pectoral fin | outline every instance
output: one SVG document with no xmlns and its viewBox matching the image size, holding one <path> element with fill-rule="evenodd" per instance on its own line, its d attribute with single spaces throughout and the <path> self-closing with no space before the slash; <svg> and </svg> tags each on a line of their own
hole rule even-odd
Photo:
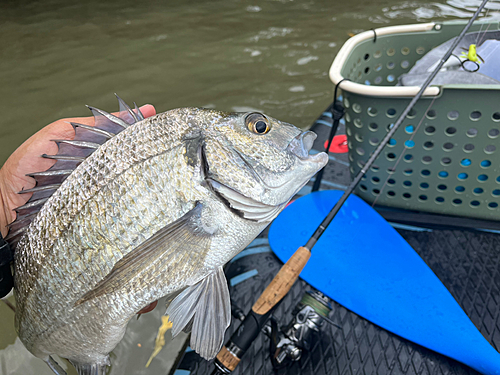
<svg viewBox="0 0 500 375">
<path fill-rule="evenodd" d="M 201 215 L 203 204 L 197 203 L 195 207 L 180 218 L 161 229 L 126 255 L 116 263 L 110 273 L 99 282 L 95 287 L 80 298 L 75 304 L 76 306 L 87 301 L 118 290 L 135 278 L 141 277 L 146 284 L 150 269 L 162 270 L 168 267 L 172 269 L 188 261 L 193 263 L 205 256 L 206 252 L 209 248 L 212 234 L 201 224 Z"/>
<path fill-rule="evenodd" d="M 221 266 L 216 272 L 211 274 L 196 284 L 187 288 L 172 301 L 166 312 L 173 324 L 172 333 L 174 337 L 186 327 L 192 323 L 190 347 L 204 358 L 208 360 L 214 358 L 222 347 L 225 331 L 230 324 L 231 318 L 230 297 L 225 276 Z"/>
</svg>

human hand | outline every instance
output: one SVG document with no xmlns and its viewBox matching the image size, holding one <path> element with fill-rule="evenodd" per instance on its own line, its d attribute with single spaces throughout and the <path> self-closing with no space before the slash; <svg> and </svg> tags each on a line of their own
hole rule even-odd
<svg viewBox="0 0 500 375">
<path fill-rule="evenodd" d="M 44 171 L 48 170 L 57 161 L 41 157 L 42 154 L 53 155 L 58 152 L 58 146 L 51 140 L 73 140 L 75 133 L 73 128 L 68 122 L 73 122 L 93 126 L 94 122 L 94 117 L 83 117 L 79 118 L 67 118 L 56 121 L 46 126 L 28 139 L 9 157 L 0 170 L 0 230 L 3 237 L 5 237 L 8 231 L 7 225 L 16 219 L 16 213 L 14 209 L 25 204 L 33 194 L 18 194 L 19 191 L 29 189 L 35 187 L 35 181 L 33 177 L 26 176 L 26 174 Z M 155 108 L 151 105 L 144 105 L 140 109 L 145 117 L 149 117 L 156 114 Z"/>
</svg>

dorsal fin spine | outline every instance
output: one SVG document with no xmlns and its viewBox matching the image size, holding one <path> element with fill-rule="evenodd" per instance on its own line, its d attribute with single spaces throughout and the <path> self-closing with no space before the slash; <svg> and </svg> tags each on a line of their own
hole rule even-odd
<svg viewBox="0 0 500 375">
<path fill-rule="evenodd" d="M 16 220 L 7 226 L 12 229 L 6 238 L 14 249 L 28 226 L 36 216 L 43 205 L 73 171 L 76 167 L 105 142 L 132 124 L 144 119 L 143 115 L 135 104 L 135 112 L 122 99 L 117 96 L 121 110 L 125 108 L 126 120 L 93 107 L 87 106 L 94 114 L 95 126 L 70 122 L 75 131 L 75 140 L 54 140 L 60 149 L 56 155 L 44 154 L 40 157 L 57 160 L 55 164 L 47 171 L 30 173 L 25 175 L 36 179 L 36 187 L 20 191 L 19 194 L 34 193 L 27 203 L 15 209 L 18 214 Z M 83 133 L 78 133 L 76 128 L 81 128 Z"/>
</svg>

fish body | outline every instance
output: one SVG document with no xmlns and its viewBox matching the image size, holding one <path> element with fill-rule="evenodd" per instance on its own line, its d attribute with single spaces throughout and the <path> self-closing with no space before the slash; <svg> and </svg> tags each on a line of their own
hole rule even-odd
<svg viewBox="0 0 500 375">
<path fill-rule="evenodd" d="M 292 126 L 258 113 L 229 113 L 197 108 L 176 109 L 145 119 L 134 118 L 128 106 L 122 117 L 125 129 L 96 143 L 96 131 L 86 130 L 73 145 L 63 144 L 59 153 L 74 152 L 80 160 L 76 167 L 51 194 L 23 232 L 15 253 L 16 326 L 20 338 L 28 350 L 51 365 L 50 355 L 55 354 L 70 360 L 81 374 L 102 373 L 109 362 L 108 355 L 122 338 L 129 320 L 142 308 L 164 296 L 172 296 L 167 312 L 173 323 L 173 336 L 183 329 L 192 329 L 191 346 L 205 358 L 213 358 L 219 350 L 230 319 L 229 296 L 222 266 L 250 243 L 284 207 L 293 196 L 328 160 L 325 154 L 307 155 L 315 137 Z M 96 109 L 99 115 L 95 128 L 110 131 L 121 120 Z M 69 166 L 67 159 L 55 164 L 56 174 Z M 82 142 L 93 143 L 89 156 Z"/>
</svg>

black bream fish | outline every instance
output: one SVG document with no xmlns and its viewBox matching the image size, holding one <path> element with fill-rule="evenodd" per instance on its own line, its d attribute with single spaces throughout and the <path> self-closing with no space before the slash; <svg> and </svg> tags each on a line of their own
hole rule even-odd
<svg viewBox="0 0 500 375">
<path fill-rule="evenodd" d="M 81 374 L 103 374 L 111 352 L 124 335 L 127 323 L 138 311 L 167 294 L 173 298 L 166 312 L 173 323 L 172 335 L 191 328 L 191 347 L 206 359 L 214 358 L 223 343 L 224 333 L 230 322 L 230 298 L 222 266 L 248 245 L 278 214 L 299 189 L 327 162 L 327 154 L 308 155 L 316 135 L 258 113 L 230 113 L 198 108 L 176 109 L 145 119 L 138 110 L 134 112 L 120 100 L 121 111 L 119 118 L 91 107 L 97 120 L 95 128 L 74 123 L 76 134 L 74 141 L 59 141 L 59 154 L 50 157 L 58 161 L 49 171 L 33 174 L 37 181 L 33 196 L 28 203 L 18 209 L 18 218 L 11 229 L 10 241 L 19 240 L 15 253 L 16 326 L 20 338 L 29 351 L 47 362 L 56 373 L 63 371 L 49 355 L 56 354 L 70 360 Z"/>
</svg>

